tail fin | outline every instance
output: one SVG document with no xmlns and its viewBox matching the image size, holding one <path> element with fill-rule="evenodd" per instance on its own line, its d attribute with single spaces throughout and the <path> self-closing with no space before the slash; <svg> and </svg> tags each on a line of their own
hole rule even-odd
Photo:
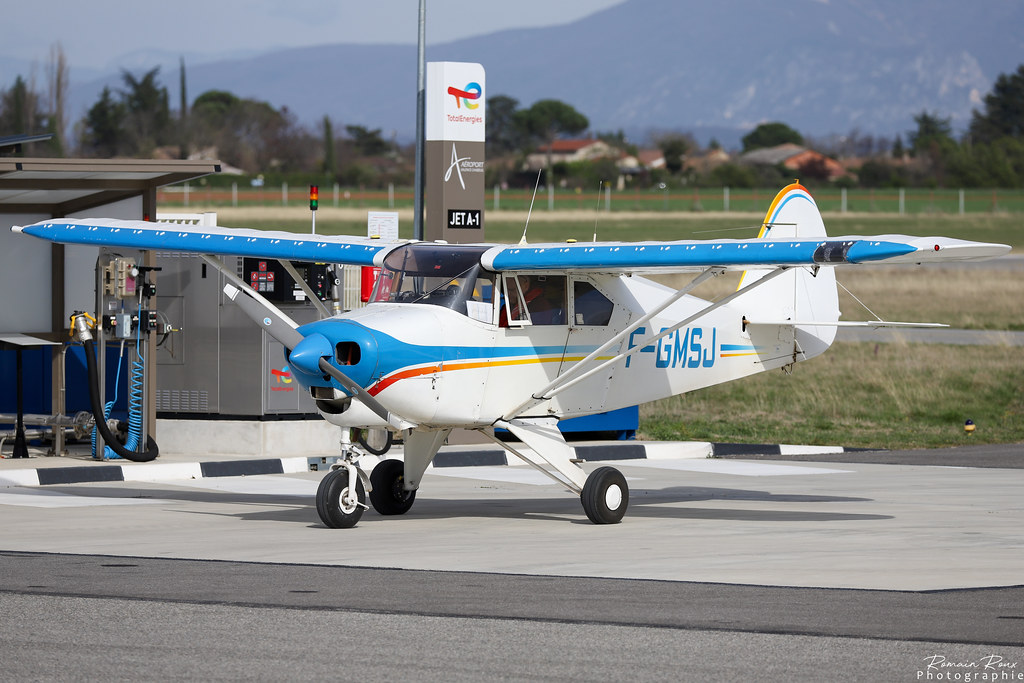
<svg viewBox="0 0 1024 683">
<path fill-rule="evenodd" d="M 839 319 L 838 296 L 833 267 L 821 267 L 815 272 L 806 268 L 795 268 L 738 299 L 749 313 L 748 317 L 766 320 L 833 323 Z M 806 188 L 796 182 L 780 190 L 770 206 L 759 234 L 760 239 L 820 239 L 826 236 L 825 226 L 815 202 Z M 811 358 L 824 352 L 833 342 L 836 332 L 835 325 L 820 326 L 801 324 L 795 326 L 796 352 L 804 354 L 799 359 Z M 770 269 L 746 270 L 740 282 L 741 288 L 765 276 Z"/>
</svg>

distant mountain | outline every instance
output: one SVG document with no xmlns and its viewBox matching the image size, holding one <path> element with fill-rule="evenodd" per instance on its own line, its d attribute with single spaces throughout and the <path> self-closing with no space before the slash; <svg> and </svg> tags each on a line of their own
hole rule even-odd
<svg viewBox="0 0 1024 683">
<path fill-rule="evenodd" d="M 963 128 L 999 73 L 1012 72 L 1024 59 L 1024 4 L 1017 0 L 986 0 L 976 3 L 948 0 L 724 0 L 714 3 L 686 3 L 675 0 L 631 0 L 572 23 L 550 28 L 516 29 L 427 48 L 427 61 L 476 61 L 486 66 L 488 93 L 513 96 L 525 107 L 542 98 L 560 98 L 588 116 L 595 131 L 625 130 L 634 141 L 653 129 L 692 131 L 705 141 L 712 134 L 728 145 L 759 122 L 779 120 L 808 135 L 844 134 L 856 128 L 863 134 L 890 136 L 913 129 L 913 116 L 924 110 L 953 119 L 954 128 Z M 328 114 L 337 126 L 363 124 L 409 141 L 415 128 L 416 49 L 410 45 L 322 45 L 186 67 L 189 100 L 208 89 L 221 89 L 287 107 L 308 125 Z M 105 84 L 120 87 L 120 76 L 116 74 L 72 88 L 72 118 L 78 120 Z M 160 72 L 176 106 L 178 76 L 175 68 Z"/>
</svg>

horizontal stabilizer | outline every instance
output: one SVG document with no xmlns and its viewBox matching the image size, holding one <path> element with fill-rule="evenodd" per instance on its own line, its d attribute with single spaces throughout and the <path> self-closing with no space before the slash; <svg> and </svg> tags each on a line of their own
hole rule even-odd
<svg viewBox="0 0 1024 683">
<path fill-rule="evenodd" d="M 811 326 L 834 327 L 867 327 L 871 328 L 892 327 L 921 328 L 944 328 L 950 326 L 946 324 L 916 322 L 872 321 L 803 321 L 781 320 L 745 320 L 744 325 L 749 326 L 753 325 L 774 326 Z"/>
</svg>

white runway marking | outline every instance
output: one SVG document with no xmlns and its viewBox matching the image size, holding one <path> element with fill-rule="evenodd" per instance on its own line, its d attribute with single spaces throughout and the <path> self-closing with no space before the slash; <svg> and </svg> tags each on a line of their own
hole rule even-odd
<svg viewBox="0 0 1024 683">
<path fill-rule="evenodd" d="M 619 463 L 624 467 L 640 467 L 723 474 L 752 477 L 775 476 L 813 475 L 849 473 L 851 471 L 798 465 L 786 465 L 714 459 L 695 460 L 691 459 L 681 459 L 677 460 L 630 460 Z"/>
<path fill-rule="evenodd" d="M 151 504 L 166 502 L 154 499 L 122 498 L 90 496 L 81 496 L 33 488 L 31 489 L 10 489 L 0 492 L 0 505 L 47 508 L 63 508 Z"/>
</svg>

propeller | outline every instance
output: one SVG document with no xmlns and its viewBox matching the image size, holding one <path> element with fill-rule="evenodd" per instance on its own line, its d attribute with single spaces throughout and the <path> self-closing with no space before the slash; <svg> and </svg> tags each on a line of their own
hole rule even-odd
<svg viewBox="0 0 1024 683">
<path fill-rule="evenodd" d="M 402 431 L 415 428 L 415 424 L 407 421 L 392 413 L 362 387 L 330 362 L 333 349 L 329 340 L 317 333 L 306 336 L 297 331 L 295 323 L 269 302 L 259 300 L 231 284 L 225 284 L 224 293 L 261 327 L 289 350 L 289 363 L 308 373 L 314 373 L 318 370 L 332 377 L 374 413 L 396 429 Z"/>
</svg>

